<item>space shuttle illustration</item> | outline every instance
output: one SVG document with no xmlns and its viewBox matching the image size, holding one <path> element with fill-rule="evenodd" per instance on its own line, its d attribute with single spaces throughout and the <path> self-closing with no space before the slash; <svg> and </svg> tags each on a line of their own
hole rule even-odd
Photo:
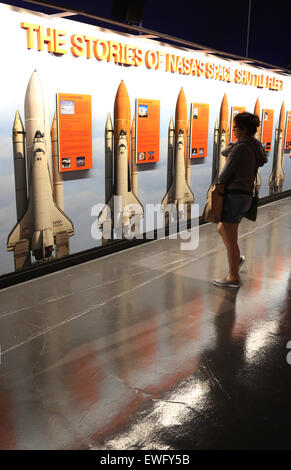
<svg viewBox="0 0 291 470">
<path fill-rule="evenodd" d="M 255 187 L 258 194 L 261 186 L 261 181 L 260 170 L 258 167 L 257 174 L 255 180 Z M 254 109 L 254 114 L 257 115 L 260 120 L 260 105 L 259 98 L 257 98 Z M 262 132 L 261 122 L 254 137 L 261 142 L 262 133 L 261 130 Z"/>
<path fill-rule="evenodd" d="M 131 129 L 130 114 L 130 105 L 129 96 L 124 81 L 121 81 L 116 94 L 114 106 L 114 130 L 110 115 L 108 113 L 105 129 L 105 206 L 99 215 L 98 220 L 98 225 L 103 231 L 103 239 L 111 238 L 114 224 L 118 222 L 122 227 L 129 226 L 132 217 L 142 217 L 143 213 L 143 207 L 136 194 L 138 185 L 138 176 L 135 159 L 135 123 L 134 119 Z"/>
<path fill-rule="evenodd" d="M 284 164 L 284 153 L 285 119 L 285 106 L 284 101 L 281 106 L 280 114 L 278 123 L 276 127 L 275 136 L 275 146 L 274 155 L 273 166 L 271 174 L 269 178 L 269 196 L 277 192 L 282 192 L 285 176 L 283 168 Z"/>
<path fill-rule="evenodd" d="M 167 183 L 167 192 L 162 201 L 163 208 L 170 204 L 175 205 L 179 213 L 184 210 L 184 205 L 187 204 L 187 212 L 192 203 L 194 203 L 194 195 L 187 181 L 187 175 L 189 180 L 189 172 L 186 176 L 185 160 L 187 163 L 188 154 L 185 159 L 185 146 L 190 147 L 187 144 L 187 104 L 183 88 L 181 88 L 176 104 L 175 121 L 175 128 L 173 128 L 173 118 L 170 119 L 168 139 L 168 160 Z"/>
<path fill-rule="evenodd" d="M 17 217 L 17 222 L 7 238 L 7 251 L 14 251 L 15 270 L 31 265 L 31 253 L 37 261 L 43 261 L 51 257 L 56 249 L 56 258 L 69 254 L 69 237 L 75 234 L 72 221 L 66 216 L 63 210 L 59 207 L 54 199 L 54 190 L 51 180 L 50 162 L 51 158 L 45 121 L 45 114 L 43 94 L 38 72 L 34 71 L 31 77 L 27 88 L 25 100 L 25 131 L 18 110 L 16 114 L 13 129 L 13 144 Z M 58 187 L 58 194 L 62 193 L 62 184 L 54 179 Z M 27 160 L 27 169 L 24 167 Z"/>
<path fill-rule="evenodd" d="M 218 175 L 223 169 L 226 162 L 226 157 L 221 153 L 229 143 L 229 133 L 228 110 L 228 103 L 226 93 L 224 93 L 221 104 L 219 116 L 219 121 L 218 136 L 219 138 L 218 143 L 217 166 Z"/>
<path fill-rule="evenodd" d="M 226 162 L 226 157 L 222 153 L 222 152 L 228 144 L 230 139 L 229 132 L 229 120 L 228 116 L 229 114 L 227 97 L 225 92 L 222 100 L 220 110 L 219 121 L 216 120 L 214 132 L 214 148 L 213 171 L 212 177 L 213 181 L 216 181 Z"/>
</svg>

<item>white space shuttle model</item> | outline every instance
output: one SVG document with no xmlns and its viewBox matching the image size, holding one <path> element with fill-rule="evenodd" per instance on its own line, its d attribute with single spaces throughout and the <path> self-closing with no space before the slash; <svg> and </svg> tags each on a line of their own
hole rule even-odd
<svg viewBox="0 0 291 470">
<path fill-rule="evenodd" d="M 167 192 L 161 203 L 164 209 L 169 205 L 176 205 L 176 214 L 174 214 L 174 220 L 178 212 L 179 215 L 177 220 L 181 218 L 181 214 L 188 219 L 191 217 L 191 204 L 194 203 L 194 195 L 189 185 L 191 176 L 190 147 L 190 125 L 187 126 L 187 104 L 185 94 L 182 87 L 177 98 L 175 113 L 175 127 L 174 125 L 172 115 L 170 119 L 168 134 L 168 151 L 167 174 Z M 165 223 L 167 226 L 172 218 L 168 216 L 173 213 L 171 210 L 165 212 Z M 185 152 L 185 145 L 187 148 L 187 152 Z M 184 212 L 186 204 L 186 213 Z M 185 161 L 187 166 L 185 169 Z"/>
<path fill-rule="evenodd" d="M 106 222 L 110 220 L 113 215 L 115 224 L 119 223 L 123 227 L 128 225 L 132 216 L 138 217 L 142 217 L 143 213 L 143 209 L 142 205 L 130 187 L 128 179 L 129 177 L 128 150 L 126 132 L 122 129 L 118 140 L 116 162 L 116 171 L 115 188 L 107 204 L 100 214 L 98 219 L 99 227 L 103 227 Z"/>
<path fill-rule="evenodd" d="M 7 238 L 7 251 L 14 251 L 15 270 L 31 265 L 31 253 L 38 261 L 50 258 L 55 248 L 57 259 L 69 253 L 69 237 L 74 234 L 74 228 L 72 222 L 54 200 L 50 168 L 50 161 L 51 157 L 46 132 L 43 93 L 37 71 L 34 71 L 28 85 L 25 100 L 25 111 L 26 133 L 25 133 L 18 110 L 16 114 L 13 130 L 13 143 L 17 216 L 17 222 Z M 25 147 L 27 151 L 27 172 L 25 166 L 26 156 Z M 24 136 L 26 134 L 26 146 Z M 28 187 L 25 185 L 28 180 Z"/>
<path fill-rule="evenodd" d="M 138 177 L 137 168 L 135 160 L 135 121 L 133 120 L 132 129 L 130 123 L 130 105 L 129 96 L 125 84 L 121 81 L 116 94 L 114 106 L 114 128 L 109 114 L 108 113 L 105 129 L 105 201 L 106 205 L 99 215 L 98 220 L 98 226 L 103 230 L 103 242 L 112 238 L 114 228 L 117 238 L 123 238 L 122 230 L 124 226 L 130 227 L 132 218 L 136 221 L 143 216 L 143 207 L 137 197 L 138 183 Z"/>
<path fill-rule="evenodd" d="M 164 208 L 169 204 L 175 204 L 179 212 L 184 209 L 184 204 L 190 204 L 194 202 L 194 195 L 188 184 L 186 180 L 185 168 L 185 164 L 184 139 L 183 132 L 181 129 L 179 132 L 175 150 L 174 161 L 173 175 L 172 182 L 168 191 L 162 201 L 162 205 Z"/>
<path fill-rule="evenodd" d="M 285 106 L 284 101 L 281 106 L 279 121 L 276 127 L 275 138 L 275 146 L 274 153 L 273 166 L 271 174 L 269 178 L 269 196 L 277 192 L 282 192 L 283 188 L 283 183 L 285 178 L 284 169 L 283 171 L 284 164 L 284 160 L 285 122 L 286 117 L 285 112 Z"/>
</svg>

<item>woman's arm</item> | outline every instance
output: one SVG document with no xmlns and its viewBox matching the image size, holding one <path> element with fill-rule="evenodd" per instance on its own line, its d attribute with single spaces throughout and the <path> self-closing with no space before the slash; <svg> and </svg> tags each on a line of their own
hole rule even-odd
<svg viewBox="0 0 291 470">
<path fill-rule="evenodd" d="M 234 146 L 231 152 L 230 152 L 225 165 L 218 177 L 218 182 L 226 184 L 232 178 L 238 167 L 241 158 L 245 157 L 244 156 L 245 151 L 244 144 L 235 144 L 235 148 Z"/>
</svg>

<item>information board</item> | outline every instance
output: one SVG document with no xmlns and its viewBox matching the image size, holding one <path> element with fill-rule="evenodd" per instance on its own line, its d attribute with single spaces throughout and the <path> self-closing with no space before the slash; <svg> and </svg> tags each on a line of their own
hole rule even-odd
<svg viewBox="0 0 291 470">
<path fill-rule="evenodd" d="M 264 109 L 262 112 L 262 118 L 261 122 L 262 128 L 262 142 L 263 146 L 266 151 L 270 151 L 272 148 L 272 138 L 273 128 L 274 110 L 270 109 Z"/>
<path fill-rule="evenodd" d="M 160 100 L 138 99 L 136 101 L 136 164 L 153 163 L 159 161 L 159 152 L 160 130 Z"/>
<path fill-rule="evenodd" d="M 92 126 L 91 103 L 91 96 L 89 95 L 58 93 L 57 98 L 58 137 L 59 155 L 59 171 L 62 172 L 88 169 L 92 169 Z"/>
<path fill-rule="evenodd" d="M 238 139 L 235 138 L 234 131 L 234 119 L 237 114 L 241 113 L 246 111 L 246 108 L 244 107 L 233 106 L 231 109 L 231 126 L 230 133 L 231 137 L 230 142 L 234 142 Z"/>
<path fill-rule="evenodd" d="M 192 103 L 191 106 L 190 133 L 190 158 L 202 158 L 207 156 L 208 148 L 208 134 L 209 112 L 209 104 L 199 103 Z"/>
<path fill-rule="evenodd" d="M 285 149 L 291 149 L 291 111 L 289 111 L 287 112 L 286 127 L 286 134 L 285 145 Z"/>
</svg>

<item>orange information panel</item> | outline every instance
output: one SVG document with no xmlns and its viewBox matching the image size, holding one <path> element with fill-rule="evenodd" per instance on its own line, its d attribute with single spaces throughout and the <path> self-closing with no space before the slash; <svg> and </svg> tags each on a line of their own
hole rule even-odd
<svg viewBox="0 0 291 470">
<path fill-rule="evenodd" d="M 291 149 L 291 111 L 288 111 L 287 114 L 286 131 L 285 149 Z"/>
<path fill-rule="evenodd" d="M 91 95 L 57 93 L 57 100 L 58 134 L 59 156 L 59 171 L 62 172 L 88 169 L 92 169 L 92 126 L 91 103 Z"/>
<path fill-rule="evenodd" d="M 246 111 L 246 108 L 244 107 L 233 106 L 231 109 L 231 133 L 231 137 L 230 141 L 233 142 L 237 140 L 235 137 L 234 132 L 234 119 L 237 114 L 241 113 Z"/>
<path fill-rule="evenodd" d="M 263 146 L 266 151 L 270 151 L 272 147 L 272 138 L 273 128 L 274 110 L 270 109 L 264 109 L 262 112 L 262 118 L 261 122 L 262 128 L 262 142 Z"/>
<path fill-rule="evenodd" d="M 136 163 L 140 164 L 158 162 L 159 160 L 160 123 L 160 100 L 140 99 L 136 99 Z"/>
<path fill-rule="evenodd" d="M 209 112 L 209 104 L 197 103 L 191 103 L 190 137 L 190 158 L 199 158 L 207 156 L 208 146 L 208 134 Z"/>
</svg>

